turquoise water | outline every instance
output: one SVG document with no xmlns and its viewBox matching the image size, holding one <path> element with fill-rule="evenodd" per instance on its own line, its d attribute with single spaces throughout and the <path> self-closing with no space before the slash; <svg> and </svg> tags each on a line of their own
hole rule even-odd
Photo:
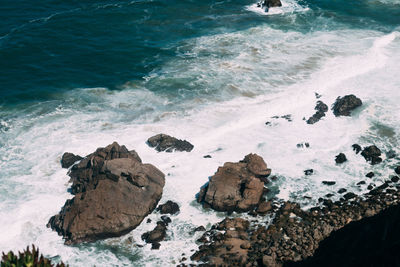
<svg viewBox="0 0 400 267">
<path fill-rule="evenodd" d="M 400 158 L 385 158 L 382 164 L 372 167 L 351 152 L 351 145 L 356 142 L 365 145 L 374 143 L 385 152 L 393 150 L 399 155 L 400 79 L 400 0 L 365 1 L 307 1 L 285 0 L 281 8 L 271 9 L 268 14 L 257 8 L 254 1 L 56 1 L 12 1 L 4 0 L 0 9 L 0 181 L 0 228 L 4 234 L 0 240 L 0 250 L 20 249 L 31 243 L 37 244 L 49 256 L 66 261 L 72 266 L 164 266 L 175 265 L 183 253 L 190 256 L 197 247 L 190 231 L 194 226 L 216 223 L 224 215 L 205 211 L 192 200 L 202 184 L 226 161 L 238 161 L 251 152 L 260 154 L 280 179 L 275 186 L 280 189 L 278 197 L 299 201 L 305 207 L 315 204 L 319 197 L 343 187 L 361 193 L 367 189 L 355 186 L 369 170 L 378 173 L 373 182 L 378 184 L 391 175 L 391 168 L 399 162 Z M 143 160 L 152 163 L 168 175 L 162 201 L 170 199 L 180 203 L 182 212 L 173 218 L 167 240 L 162 243 L 160 251 L 153 251 L 147 246 L 140 248 L 140 235 L 155 225 L 145 223 L 124 237 L 75 247 L 65 246 L 58 235 L 45 227 L 49 218 L 56 213 L 71 195 L 67 192 L 68 178 L 66 171 L 60 168 L 59 160 L 63 152 L 68 151 L 84 156 L 114 141 L 136 150 Z M 322 100 L 330 106 L 338 96 L 353 93 L 363 99 L 364 105 L 353 117 L 336 119 L 331 112 L 320 122 L 310 127 L 302 119 L 314 113 L 315 92 L 322 94 Z M 159 154 L 144 144 L 147 138 L 161 131 L 192 142 L 196 148 L 190 153 Z M 340 152 L 344 152 L 350 161 L 342 166 L 335 165 L 333 158 Z M 293 122 L 270 117 L 292 113 Z M 328 188 L 321 185 L 322 180 L 336 180 L 336 185 Z M 308 149 L 298 149 L 295 144 L 308 141 L 312 146 Z M 303 177 L 303 169 L 315 169 L 315 176 Z M 304 202 L 303 195 L 313 196 L 311 202 Z M 155 222 L 160 215 L 151 213 L 150 218 Z M 213 159 L 202 159 L 205 154 L 211 154 Z M 264 124 L 271 120 L 270 128 Z"/>
</svg>

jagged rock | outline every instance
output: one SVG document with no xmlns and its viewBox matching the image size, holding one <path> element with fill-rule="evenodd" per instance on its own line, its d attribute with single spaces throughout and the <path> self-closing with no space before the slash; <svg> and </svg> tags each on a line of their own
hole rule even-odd
<svg viewBox="0 0 400 267">
<path fill-rule="evenodd" d="M 158 134 L 152 137 L 151 137 L 147 140 L 147 144 L 151 147 L 155 148 L 158 152 L 165 151 L 165 152 L 182 151 L 190 152 L 194 147 L 192 144 L 185 140 L 180 140 L 174 137 L 164 134 Z"/>
<path fill-rule="evenodd" d="M 168 200 L 166 203 L 162 204 L 157 207 L 157 211 L 158 211 L 162 214 L 169 214 L 173 215 L 179 212 L 180 210 L 179 205 L 176 203 L 172 201 Z"/>
<path fill-rule="evenodd" d="M 146 243 L 159 244 L 159 242 L 165 239 L 166 235 L 167 225 L 162 221 L 158 221 L 157 224 L 157 226 L 151 231 L 144 233 L 141 237 Z M 154 248 L 152 245 L 152 249 L 158 249 L 159 247 L 160 246 L 155 246 Z"/>
<path fill-rule="evenodd" d="M 164 174 L 151 164 L 142 164 L 140 159 L 136 152 L 127 150 L 125 146 L 121 146 L 116 142 L 104 148 L 97 149 L 95 153 L 88 155 L 79 163 L 73 166 L 70 173 L 72 183 L 71 192 L 76 196 L 72 199 L 67 200 L 60 213 L 50 218 L 48 226 L 64 237 L 66 244 L 74 244 L 84 242 L 90 242 L 102 239 L 124 235 L 138 226 L 142 221 L 156 206 L 161 197 L 164 184 Z"/>
<path fill-rule="evenodd" d="M 74 153 L 65 152 L 62 157 L 61 162 L 62 168 L 67 168 L 71 167 L 74 163 L 84 158 L 81 157 L 81 156 L 73 154 Z"/>
<path fill-rule="evenodd" d="M 357 154 L 362 150 L 361 146 L 357 144 L 354 144 L 352 145 L 353 151 L 357 152 L 355 153 Z"/>
<path fill-rule="evenodd" d="M 335 161 L 337 164 L 345 163 L 343 162 L 347 161 L 347 159 L 345 155 L 346 154 L 340 153 L 336 156 Z"/>
<path fill-rule="evenodd" d="M 338 97 L 333 105 L 333 112 L 335 116 L 350 116 L 352 111 L 358 107 L 362 105 L 362 101 L 354 95 L 347 95 L 343 97 Z"/>
<path fill-rule="evenodd" d="M 201 189 L 197 197 L 197 201 L 218 211 L 236 211 L 240 212 L 247 211 L 256 206 L 259 202 L 263 193 L 264 187 L 264 183 L 261 179 L 267 177 L 271 172 L 262 158 L 255 154 L 249 154 L 241 161 L 237 163 L 226 162 L 223 167 L 219 167 L 215 175 L 211 177 L 209 183 Z"/>
<path fill-rule="evenodd" d="M 372 146 L 365 147 L 361 153 L 361 155 L 367 160 L 365 161 L 369 161 L 371 165 L 374 165 L 379 163 L 382 162 L 382 158 L 380 158 L 381 152 L 379 148 L 374 145 L 370 145 Z"/>
<path fill-rule="evenodd" d="M 361 181 L 356 184 L 357 185 L 363 185 L 367 183 L 365 181 Z"/>
<path fill-rule="evenodd" d="M 319 121 L 321 118 L 325 116 L 325 114 L 328 110 L 328 106 L 326 104 L 321 101 L 317 101 L 316 108 L 315 106 L 316 113 L 307 120 L 307 124 L 313 124 Z"/>
<path fill-rule="evenodd" d="M 322 184 L 330 186 L 336 184 L 336 182 L 334 181 L 322 181 Z"/>
</svg>

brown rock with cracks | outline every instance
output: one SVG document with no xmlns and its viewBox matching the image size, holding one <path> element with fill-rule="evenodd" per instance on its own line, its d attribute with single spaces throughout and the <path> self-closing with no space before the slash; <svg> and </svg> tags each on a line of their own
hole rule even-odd
<svg viewBox="0 0 400 267">
<path fill-rule="evenodd" d="M 212 176 L 208 184 L 201 189 L 197 197 L 197 201 L 203 204 L 203 206 L 210 207 L 218 211 L 236 211 L 240 212 L 247 211 L 255 207 L 259 202 L 263 194 L 264 186 L 264 182 L 260 179 L 266 178 L 271 172 L 262 158 L 255 154 L 248 154 L 242 161 L 235 163 L 228 162 L 218 169 L 214 176 Z"/>
<path fill-rule="evenodd" d="M 84 242 L 90 242 L 111 237 L 116 237 L 127 233 L 136 228 L 149 213 L 153 211 L 161 197 L 165 181 L 163 173 L 151 164 L 142 164 L 136 152 L 127 150 L 125 146 L 120 146 L 116 142 L 104 148 L 97 149 L 95 153 L 89 155 L 78 164 L 73 166 L 70 175 L 72 182 L 72 193 L 76 195 L 73 199 L 67 200 L 60 213 L 50 218 L 48 226 L 64 237 L 66 244 L 74 244 Z"/>
</svg>

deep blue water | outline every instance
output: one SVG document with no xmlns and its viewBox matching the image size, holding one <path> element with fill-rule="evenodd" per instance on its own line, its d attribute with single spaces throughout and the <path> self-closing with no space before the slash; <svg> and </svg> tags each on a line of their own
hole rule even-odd
<svg viewBox="0 0 400 267">
<path fill-rule="evenodd" d="M 191 1 L 187 0 L 177 1 L 63 1 L 47 0 L 36 2 L 25 0 L 3 0 L 0 9 L 0 102 L 3 107 L 24 102 L 35 102 L 57 98 L 59 93 L 80 88 L 103 87 L 113 90 L 120 90 L 122 85 L 128 82 L 141 80 L 152 71 L 157 71 L 159 66 L 177 55 L 176 47 L 183 41 L 190 38 L 224 32 L 233 32 L 265 23 L 282 30 L 309 31 L 325 29 L 330 30 L 334 27 L 376 29 L 389 32 L 400 25 L 400 4 L 384 4 L 376 1 L 312 0 L 298 2 L 304 6 L 308 6 L 312 11 L 294 18 L 281 15 L 273 16 L 256 16 L 242 7 L 253 3 L 253 0 L 221 1 Z M 336 22 L 335 27 L 327 19 L 321 24 L 321 18 L 326 18 Z M 166 89 L 150 86 L 150 90 L 157 91 Z M 175 90 L 169 86 L 168 90 Z"/>
</svg>

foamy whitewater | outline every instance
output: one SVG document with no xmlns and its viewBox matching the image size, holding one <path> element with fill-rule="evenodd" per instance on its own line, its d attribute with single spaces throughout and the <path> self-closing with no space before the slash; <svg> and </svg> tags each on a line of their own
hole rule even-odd
<svg viewBox="0 0 400 267">
<path fill-rule="evenodd" d="M 127 81 L 120 90 L 111 90 L 105 87 L 81 88 L 55 93 L 52 99 L 0 109 L 0 251 L 20 250 L 30 244 L 38 245 L 43 253 L 57 261 L 62 260 L 72 266 L 172 266 L 178 264 L 182 254 L 189 256 L 198 248 L 195 242 L 200 233 L 191 236 L 190 231 L 200 225 L 208 227 L 224 218 L 225 214 L 203 209 L 195 200 L 195 195 L 224 162 L 241 160 L 247 153 L 256 153 L 262 156 L 279 180 L 272 183 L 272 196 L 301 203 L 306 208 L 318 204 L 318 198 L 342 188 L 358 193 L 367 188 L 355 186 L 368 172 L 373 171 L 378 174 L 370 181 L 378 185 L 390 175 L 389 171 L 399 160 L 400 104 L 400 27 L 389 31 L 378 28 L 345 27 L 343 22 L 330 22 L 331 18 L 321 17 L 312 22 L 332 23 L 329 29 L 323 26 L 307 31 L 276 27 L 277 21 L 269 21 L 243 29 L 189 38 L 177 45 L 174 56 L 138 80 Z M 168 229 L 166 242 L 162 240 L 160 250 L 153 250 L 140 239 L 141 234 L 153 228 L 160 215 L 156 213 L 149 215 L 152 223 L 143 222 L 140 226 L 125 236 L 77 246 L 65 246 L 60 235 L 45 226 L 50 217 L 59 212 L 66 200 L 70 198 L 67 170 L 60 167 L 61 155 L 67 151 L 84 156 L 114 141 L 137 151 L 144 162 L 154 164 L 167 175 L 161 203 L 171 199 L 180 205 L 181 212 L 176 216 L 171 216 L 172 222 Z M 309 126 L 303 119 L 313 115 L 316 101 L 315 92 L 322 95 L 321 100 L 331 106 L 339 95 L 354 94 L 363 100 L 363 105 L 353 116 L 335 118 L 331 111 L 318 123 Z M 301 2 L 289 1 L 266 17 L 251 4 L 242 6 L 242 12 L 259 19 L 260 16 L 295 23 L 314 9 Z M 159 133 L 165 133 L 191 142 L 194 146 L 193 152 L 158 153 L 144 143 L 148 138 Z M 393 150 L 398 156 L 392 159 L 383 156 L 383 163 L 372 166 L 350 148 L 355 142 L 363 146 L 375 144 L 385 153 Z M 341 152 L 345 153 L 349 161 L 337 166 L 333 159 Z M 271 117 L 291 114 L 292 122 Z M 305 176 L 303 170 L 313 168 L 315 175 Z M 298 148 L 295 144 L 309 142 L 310 148 Z M 324 180 L 337 181 L 333 186 L 321 185 Z M 398 2 L 393 2 L 387 8 L 398 8 Z M 179 90 L 166 90 L 178 85 L 182 85 Z M 209 154 L 213 158 L 202 158 Z"/>
</svg>

